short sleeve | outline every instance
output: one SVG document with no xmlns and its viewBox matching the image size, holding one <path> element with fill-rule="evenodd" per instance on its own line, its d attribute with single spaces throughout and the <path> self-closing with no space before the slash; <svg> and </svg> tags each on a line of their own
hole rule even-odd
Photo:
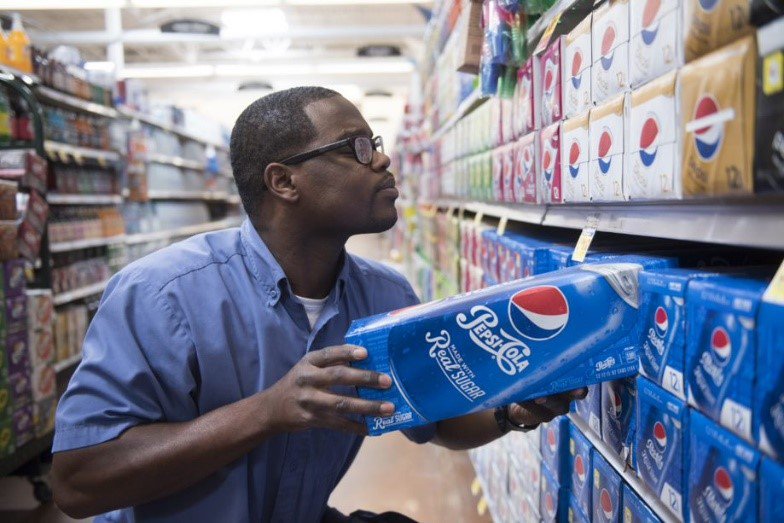
<svg viewBox="0 0 784 523">
<path fill-rule="evenodd" d="M 142 273 L 123 271 L 111 280 L 85 338 L 83 346 L 83 359 L 72 378 L 57 410 L 53 451 L 57 452 L 95 445 L 117 438 L 125 431 L 137 425 L 165 421 L 182 421 L 195 418 L 199 412 L 194 398 L 197 388 L 194 351 L 187 329 L 163 290 L 149 283 Z"/>
</svg>

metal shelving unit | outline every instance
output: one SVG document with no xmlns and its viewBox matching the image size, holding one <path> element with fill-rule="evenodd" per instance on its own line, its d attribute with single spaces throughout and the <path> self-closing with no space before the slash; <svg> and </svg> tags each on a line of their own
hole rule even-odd
<svg viewBox="0 0 784 523">
<path fill-rule="evenodd" d="M 55 253 L 65 252 L 88 248 L 111 245 L 117 244 L 125 242 L 126 237 L 124 234 L 111 237 L 103 238 L 94 238 L 64 242 L 50 243 L 50 252 Z"/>
<path fill-rule="evenodd" d="M 47 200 L 50 205 L 114 205 L 122 203 L 122 195 L 116 195 L 82 194 L 66 194 L 48 193 Z"/>
<path fill-rule="evenodd" d="M 87 297 L 101 293 L 106 287 L 108 280 L 107 280 L 66 292 L 55 294 L 53 300 L 55 306 L 61 305 Z"/>
<path fill-rule="evenodd" d="M 39 98 L 44 102 L 56 104 L 77 110 L 101 116 L 112 118 L 118 117 L 119 113 L 113 108 L 97 103 L 89 101 L 43 86 L 36 86 L 35 91 Z"/>
<path fill-rule="evenodd" d="M 480 92 L 477 88 L 465 99 L 461 102 L 456 110 L 448 120 L 437 130 L 432 134 L 431 141 L 435 141 L 442 137 L 445 132 L 456 124 L 456 122 L 463 118 L 485 102 L 489 98 L 482 97 Z"/>
<path fill-rule="evenodd" d="M 148 190 L 148 197 L 152 200 L 193 200 L 216 201 L 226 201 L 229 193 L 217 191 L 202 191 L 162 190 Z"/>
<path fill-rule="evenodd" d="M 117 151 L 107 151 L 83 147 L 47 140 L 44 143 L 44 148 L 49 155 L 55 159 L 66 160 L 73 159 L 76 163 L 80 163 L 85 159 L 95 160 L 99 162 L 114 162 L 119 160 L 121 156 Z"/>
<path fill-rule="evenodd" d="M 205 171 L 205 165 L 199 162 L 179 157 L 168 156 L 154 153 L 154 154 L 147 154 L 147 162 L 171 165 L 178 167 L 201 171 Z"/>
<path fill-rule="evenodd" d="M 236 226 L 238 226 L 241 222 L 235 219 L 227 219 L 218 221 L 168 230 L 145 233 L 140 233 L 128 235 L 125 240 L 126 244 L 134 244 L 159 241 L 168 240 L 179 237 L 189 236 Z"/>
<path fill-rule="evenodd" d="M 122 107 L 118 109 L 120 115 L 161 129 L 178 135 L 183 138 L 209 145 L 222 150 L 229 150 L 225 144 L 208 140 L 194 135 L 176 126 L 159 121 L 149 116 L 138 112 L 126 107 Z"/>
</svg>

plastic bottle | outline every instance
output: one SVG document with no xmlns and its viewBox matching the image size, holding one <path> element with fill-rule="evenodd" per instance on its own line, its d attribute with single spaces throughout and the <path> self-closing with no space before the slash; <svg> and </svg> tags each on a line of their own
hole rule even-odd
<svg viewBox="0 0 784 523">
<path fill-rule="evenodd" d="M 13 22 L 12 29 L 8 37 L 8 44 L 9 54 L 8 65 L 20 71 L 27 73 L 32 73 L 32 63 L 30 39 L 25 32 L 22 24 L 21 17 L 17 12 L 13 17 Z"/>
<path fill-rule="evenodd" d="M 9 46 L 6 33 L 0 28 L 0 65 L 9 65 Z"/>
</svg>

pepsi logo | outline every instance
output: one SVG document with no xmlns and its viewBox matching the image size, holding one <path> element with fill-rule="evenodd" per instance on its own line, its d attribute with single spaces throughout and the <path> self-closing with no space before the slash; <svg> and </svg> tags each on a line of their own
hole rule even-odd
<svg viewBox="0 0 784 523">
<path fill-rule="evenodd" d="M 577 454 L 575 458 L 574 469 L 580 484 L 582 484 L 585 482 L 587 475 L 587 471 L 585 465 L 584 460 L 581 454 Z"/>
<path fill-rule="evenodd" d="M 657 35 L 659 26 L 657 18 L 661 5 L 661 0 L 647 0 L 646 4 L 643 11 L 642 28 L 641 34 L 643 41 L 646 45 L 651 45 L 654 41 Z"/>
<path fill-rule="evenodd" d="M 525 174 L 530 173 L 532 168 L 533 162 L 533 156 L 532 152 L 530 148 L 526 147 L 523 151 L 523 167 Z"/>
<path fill-rule="evenodd" d="M 704 10 L 704 11 L 709 12 L 713 11 L 720 2 L 722 0 L 699 0 L 700 7 Z"/>
<path fill-rule="evenodd" d="M 579 162 L 581 150 L 578 142 L 574 141 L 570 146 L 569 163 L 569 170 L 572 177 L 575 178 L 578 176 L 580 167 Z"/>
<path fill-rule="evenodd" d="M 660 132 L 660 127 L 655 117 L 649 116 L 643 125 L 640 138 L 640 159 L 645 167 L 650 167 L 655 160 L 658 147 L 658 139 Z"/>
<path fill-rule="evenodd" d="M 617 391 L 613 389 L 612 392 L 612 402 L 610 406 L 611 410 L 610 412 L 616 419 L 620 418 L 623 412 L 623 404 L 622 399 L 620 395 Z"/>
<path fill-rule="evenodd" d="M 549 58 L 545 66 L 544 79 L 544 87 L 545 93 L 549 95 L 549 94 L 553 93 L 555 87 L 558 80 L 558 69 L 557 65 L 554 60 L 550 59 Z"/>
<path fill-rule="evenodd" d="M 665 426 L 661 422 L 657 421 L 654 425 L 653 432 L 655 440 L 659 447 L 664 448 L 667 444 L 667 435 Z"/>
<path fill-rule="evenodd" d="M 548 143 L 543 154 L 542 160 L 543 172 L 545 178 L 548 182 L 552 180 L 554 172 L 555 164 L 556 151 L 552 146 L 552 144 Z"/>
<path fill-rule="evenodd" d="M 714 471 L 714 485 L 724 500 L 728 502 L 732 501 L 734 494 L 734 488 L 732 479 L 727 469 L 721 466 Z"/>
<path fill-rule="evenodd" d="M 572 84 L 575 89 L 579 89 L 581 82 L 582 77 L 581 73 L 581 69 L 583 58 L 581 50 L 576 50 L 574 54 L 572 59 L 571 72 L 571 80 Z"/>
<path fill-rule="evenodd" d="M 509 313 L 510 321 L 518 332 L 527 339 L 538 341 L 550 339 L 558 335 L 567 325 L 569 317 L 569 305 L 567 299 L 559 288 L 552 286 L 540 286 L 522 290 L 511 297 L 509 304 Z"/>
<path fill-rule="evenodd" d="M 549 449 L 554 453 L 557 449 L 557 441 L 555 432 L 553 427 L 548 427 L 547 432 L 547 442 Z"/>
<path fill-rule="evenodd" d="M 600 495 L 600 503 L 602 511 L 604 515 L 607 520 L 612 520 L 614 515 L 614 506 L 612 498 L 610 494 L 606 488 L 603 488 Z"/>
<path fill-rule="evenodd" d="M 656 333 L 659 337 L 663 337 L 667 332 L 669 325 L 668 316 L 666 311 L 663 307 L 659 306 L 656 310 L 654 316 L 654 321 Z"/>
<path fill-rule="evenodd" d="M 613 138 L 609 131 L 605 127 L 600 137 L 598 151 L 598 161 L 600 170 L 603 174 L 607 174 L 610 168 L 612 159 L 609 154 L 613 144 Z"/>
<path fill-rule="evenodd" d="M 555 501 L 551 492 L 547 492 L 545 496 L 545 508 L 548 515 L 551 519 L 555 517 L 556 513 Z"/>
<path fill-rule="evenodd" d="M 614 24 L 609 24 L 605 30 L 602 40 L 601 47 L 601 62 L 604 70 L 609 70 L 613 63 L 616 34 L 616 30 Z"/>
<path fill-rule="evenodd" d="M 694 133 L 695 144 L 698 154 L 703 161 L 712 161 L 716 156 L 721 147 L 724 133 L 724 124 L 720 122 L 708 126 L 697 129 Z M 699 100 L 695 109 L 694 120 L 709 117 L 719 112 L 720 108 L 716 100 L 711 95 L 706 95 Z"/>
<path fill-rule="evenodd" d="M 731 345 L 731 341 L 728 332 L 722 327 L 717 327 L 712 331 L 710 345 L 714 353 L 718 358 L 720 362 L 725 362 L 730 358 L 732 350 Z"/>
</svg>

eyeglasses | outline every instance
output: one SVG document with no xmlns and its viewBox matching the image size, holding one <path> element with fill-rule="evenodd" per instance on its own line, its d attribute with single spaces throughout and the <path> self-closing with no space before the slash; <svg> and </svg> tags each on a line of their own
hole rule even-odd
<svg viewBox="0 0 784 523">
<path fill-rule="evenodd" d="M 293 165 L 298 164 L 336 149 L 348 146 L 353 150 L 357 162 L 364 165 L 369 165 L 372 161 L 374 151 L 384 152 L 383 138 L 379 136 L 371 138 L 364 136 L 354 136 L 321 147 L 313 150 L 295 155 L 278 162 L 285 165 Z"/>
</svg>

